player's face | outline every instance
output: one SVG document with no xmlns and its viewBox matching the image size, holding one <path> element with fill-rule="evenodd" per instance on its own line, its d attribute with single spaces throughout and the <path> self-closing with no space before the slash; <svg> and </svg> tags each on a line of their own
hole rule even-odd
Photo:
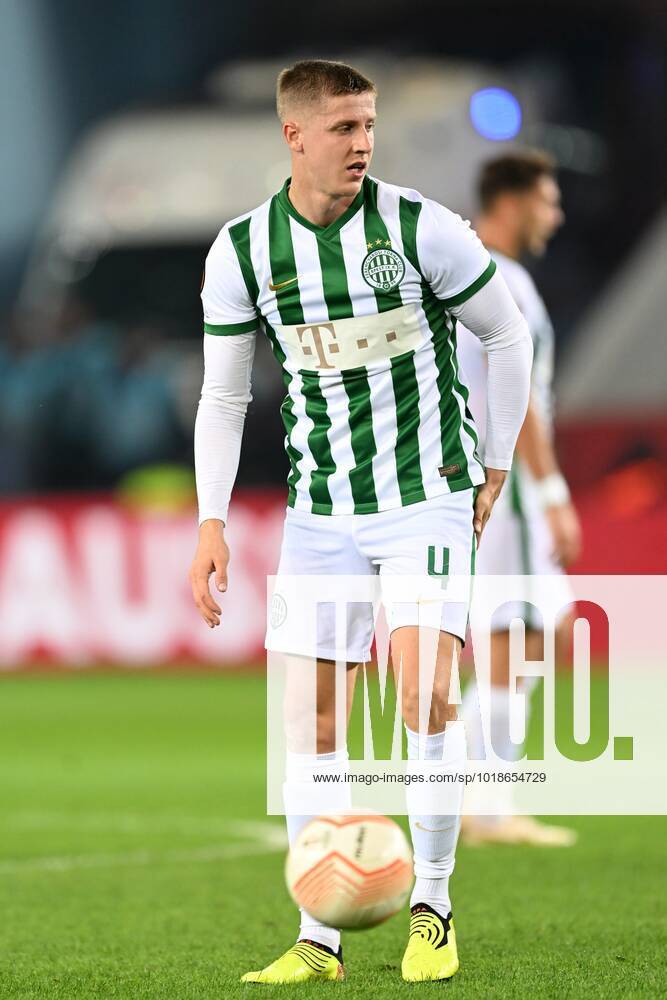
<svg viewBox="0 0 667 1000">
<path fill-rule="evenodd" d="M 522 216 L 522 232 L 525 249 L 538 257 L 544 253 L 548 242 L 563 223 L 565 218 L 561 205 L 561 193 L 558 184 L 551 176 L 541 176 L 531 190 L 520 196 Z"/>
<path fill-rule="evenodd" d="M 372 94 L 343 95 L 326 99 L 310 111 L 299 127 L 302 163 L 307 177 L 315 189 L 334 197 L 353 197 L 358 193 L 372 157 L 374 145 L 375 99 Z"/>
</svg>

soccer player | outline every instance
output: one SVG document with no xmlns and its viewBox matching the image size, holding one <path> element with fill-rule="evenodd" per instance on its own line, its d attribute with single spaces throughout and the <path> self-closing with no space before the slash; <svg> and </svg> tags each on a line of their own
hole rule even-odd
<svg viewBox="0 0 667 1000">
<path fill-rule="evenodd" d="M 575 560 L 580 548 L 580 527 L 565 480 L 559 468 L 553 442 L 552 399 L 554 332 L 545 306 L 529 273 L 519 261 L 526 254 L 542 256 L 549 241 L 564 221 L 554 161 L 546 154 L 532 149 L 509 152 L 484 164 L 477 184 L 481 210 L 476 223 L 477 234 L 490 252 L 528 324 L 534 349 L 530 399 L 527 415 L 518 440 L 515 459 L 508 482 L 495 507 L 476 561 L 476 574 L 563 575 L 563 568 Z M 504 815 L 463 817 L 461 838 L 470 843 L 497 842 L 563 846 L 574 843 L 574 831 L 537 822 L 533 817 L 512 815 L 511 784 L 496 788 L 498 804 Z M 521 617 L 523 609 L 507 603 L 493 619 L 491 641 L 490 725 L 496 747 L 505 760 L 515 758 L 519 749 L 509 740 L 509 628 L 512 617 Z M 461 367 L 471 390 L 469 404 L 478 427 L 483 433 L 487 366 L 477 338 L 461 327 L 457 346 Z M 476 685 L 472 682 L 465 692 L 461 713 L 466 725 L 469 753 L 479 760 L 485 756 Z M 525 637 L 526 659 L 542 659 L 543 634 L 540 622 L 527 617 Z M 562 613 L 557 623 L 557 651 L 566 649 L 571 619 Z M 561 587 L 555 587 L 565 609 L 572 597 L 564 576 Z"/>
<path fill-rule="evenodd" d="M 224 226 L 208 255 L 203 289 L 205 374 L 195 431 L 195 458 L 201 533 L 190 576 L 196 604 L 210 628 L 220 624 L 221 609 L 208 588 L 211 573 L 220 592 L 226 589 L 229 554 L 224 529 L 239 456 L 256 334 L 263 330 L 283 371 L 286 395 L 281 408 L 290 463 L 287 512 L 278 574 L 379 574 L 380 580 L 407 574 L 437 573 L 470 574 L 473 551 L 505 479 L 528 402 L 532 348 L 526 324 L 490 257 L 467 222 L 415 191 L 372 179 L 368 172 L 374 145 L 376 87 L 359 72 L 340 63 L 308 59 L 280 73 L 276 106 L 292 161 L 292 175 L 274 197 Z M 417 606 L 395 605 L 388 611 L 393 667 L 402 667 L 401 701 L 411 760 L 450 768 L 466 766 L 465 736 L 448 699 L 450 670 L 465 635 L 468 606 L 443 603 L 436 639 L 435 675 L 427 730 L 420 731 Z M 448 888 L 459 827 L 460 799 L 448 816 L 421 813 L 409 788 L 408 805 L 417 879 L 411 899 L 411 931 L 402 966 L 404 980 L 448 979 L 459 968 Z M 320 775 L 346 772 L 347 750 L 335 740 L 335 635 L 317 639 L 317 741 L 315 754 L 288 747 L 284 795 L 290 842 L 309 819 L 299 804 Z M 297 944 L 262 970 L 245 974 L 245 982 L 280 983 L 344 977 L 339 932 L 302 911 Z M 457 374 L 454 328 L 459 317 L 482 341 L 488 353 L 488 411 L 485 466 L 476 453 L 477 440 Z M 351 691 L 358 664 L 369 660 L 373 623 L 361 608 L 347 638 L 348 684 Z M 294 613 L 279 628 L 267 630 L 267 647 L 307 659 Z"/>
</svg>

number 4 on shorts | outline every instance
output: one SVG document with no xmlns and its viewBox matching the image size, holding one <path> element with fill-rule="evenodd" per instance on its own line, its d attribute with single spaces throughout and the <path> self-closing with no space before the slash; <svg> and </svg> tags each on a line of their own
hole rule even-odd
<svg viewBox="0 0 667 1000">
<path fill-rule="evenodd" d="M 428 550 L 428 575 L 442 578 L 442 585 L 443 589 L 447 586 L 447 582 L 449 573 L 449 547 L 429 545 Z"/>
</svg>

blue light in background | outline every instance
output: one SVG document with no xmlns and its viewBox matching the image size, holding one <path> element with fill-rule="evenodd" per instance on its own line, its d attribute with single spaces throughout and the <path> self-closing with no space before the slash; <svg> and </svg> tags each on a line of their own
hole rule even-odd
<svg viewBox="0 0 667 1000">
<path fill-rule="evenodd" d="M 470 117 L 473 125 L 477 132 L 486 138 L 495 141 L 509 140 L 515 137 L 521 129 L 522 119 L 521 107 L 516 97 L 504 88 L 490 87 L 475 92 L 470 98 Z"/>
</svg>

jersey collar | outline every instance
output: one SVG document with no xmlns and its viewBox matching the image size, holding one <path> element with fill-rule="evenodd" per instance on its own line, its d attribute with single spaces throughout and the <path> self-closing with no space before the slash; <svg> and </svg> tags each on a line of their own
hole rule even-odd
<svg viewBox="0 0 667 1000">
<path fill-rule="evenodd" d="M 357 212 L 363 204 L 365 199 L 367 181 L 364 177 L 361 189 L 351 204 L 341 216 L 328 226 L 324 227 L 314 224 L 299 213 L 289 199 L 288 192 L 291 180 L 289 176 L 278 195 L 278 200 L 283 209 L 300 224 L 315 233 L 325 238 L 337 234 L 340 230 Z"/>
</svg>

